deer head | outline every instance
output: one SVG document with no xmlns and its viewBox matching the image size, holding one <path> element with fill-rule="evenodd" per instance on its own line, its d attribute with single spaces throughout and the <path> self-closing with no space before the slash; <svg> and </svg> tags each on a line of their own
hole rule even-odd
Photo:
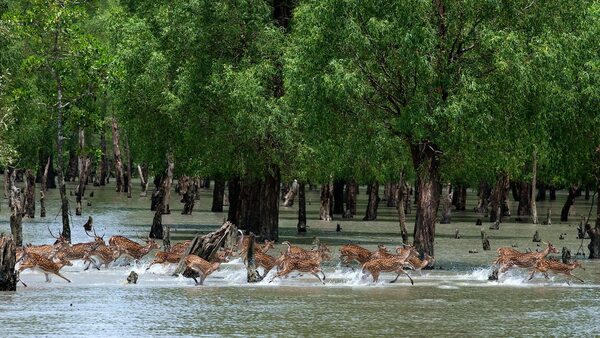
<svg viewBox="0 0 600 338">
<path fill-rule="evenodd" d="M 93 230 L 93 235 L 90 235 L 88 232 L 88 230 L 85 230 L 86 235 L 94 239 L 96 243 L 104 245 L 105 243 L 103 238 L 105 234 L 101 235 L 103 236 L 98 236 L 94 228 Z"/>
</svg>

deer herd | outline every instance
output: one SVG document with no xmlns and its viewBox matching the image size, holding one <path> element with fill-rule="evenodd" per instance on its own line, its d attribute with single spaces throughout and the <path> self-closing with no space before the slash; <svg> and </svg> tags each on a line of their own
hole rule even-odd
<svg viewBox="0 0 600 338">
<path fill-rule="evenodd" d="M 124 257 L 137 262 L 154 249 L 159 249 L 160 245 L 150 238 L 142 239 L 145 243 L 141 244 L 126 237 L 116 235 L 109 238 L 107 246 L 103 235 L 99 236 L 94 229 L 92 235 L 87 228 L 84 232 L 93 240 L 83 243 L 71 244 L 60 234 L 56 237 L 48 227 L 50 234 L 55 240 L 54 244 L 34 246 L 30 244 L 17 250 L 18 273 L 28 269 L 40 271 L 45 274 L 47 282 L 50 275 L 55 275 L 70 283 L 71 281 L 59 271 L 65 266 L 72 266 L 72 261 L 79 260 L 83 261 L 87 271 L 91 266 L 99 270 L 103 265 L 107 268 L 119 258 Z M 372 276 L 373 281 L 377 282 L 382 272 L 396 273 L 396 277 L 390 283 L 396 282 L 401 275 L 405 275 L 414 286 L 414 282 L 408 271 L 420 271 L 434 262 L 434 258 L 426 254 L 422 255 L 411 245 L 395 246 L 395 253 L 390 252 L 384 245 L 379 245 L 376 250 L 371 251 L 357 244 L 345 244 L 339 249 L 341 264 L 354 270 L 353 263 L 357 263 L 361 270 L 363 276 Z M 285 278 L 294 271 L 313 275 L 324 284 L 326 277 L 321 266 L 322 262 L 332 261 L 332 254 L 330 249 L 315 238 L 312 250 L 306 250 L 287 241 L 282 242 L 286 249 L 277 257 L 269 255 L 269 250 L 274 249 L 274 242 L 266 240 L 262 243 L 254 242 L 253 257 L 256 268 L 261 267 L 264 271 L 261 278 L 266 277 L 272 269 L 277 269 L 269 283 L 278 278 Z M 221 263 L 229 261 L 229 257 L 236 255 L 241 257 L 245 263 L 250 245 L 250 237 L 241 234 L 233 249 L 220 250 L 210 262 L 198 256 L 191 254 L 184 257 L 191 241 L 183 241 L 172 246 L 169 251 L 158 251 L 146 270 L 157 264 L 176 264 L 183 260 L 185 267 L 198 274 L 190 277 L 198 284 L 203 284 L 206 277 L 220 268 Z M 570 273 L 576 268 L 583 268 L 579 261 L 567 264 L 546 258 L 549 254 L 559 252 L 550 242 L 543 251 L 523 253 L 507 247 L 497 249 L 498 256 L 493 263 L 501 274 L 514 267 L 530 270 L 529 280 L 538 272 L 548 278 L 548 271 L 584 281 Z"/>
</svg>

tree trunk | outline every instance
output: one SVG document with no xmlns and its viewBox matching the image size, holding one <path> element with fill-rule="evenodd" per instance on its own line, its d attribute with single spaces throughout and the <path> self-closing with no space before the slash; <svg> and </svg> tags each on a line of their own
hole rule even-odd
<svg viewBox="0 0 600 338">
<path fill-rule="evenodd" d="M 115 170 L 116 192 L 124 192 L 124 176 L 122 160 L 120 146 L 120 134 L 118 124 L 116 119 L 113 115 L 112 120 L 112 125 L 113 147 L 114 162 Z"/>
<path fill-rule="evenodd" d="M 223 212 L 224 193 L 225 187 L 225 181 L 221 179 L 215 179 L 214 187 L 213 191 L 213 195 L 211 211 L 214 212 Z"/>
<path fill-rule="evenodd" d="M 17 275 L 15 270 L 16 260 L 16 246 L 13 238 L 11 238 L 2 234 L 0 237 L 0 291 L 16 291 Z"/>
<path fill-rule="evenodd" d="M 475 209 L 476 212 L 483 213 L 487 213 L 488 211 L 488 206 L 490 199 L 491 195 L 491 191 L 488 183 L 484 181 L 480 181 L 478 191 L 478 203 L 476 208 Z"/>
<path fill-rule="evenodd" d="M 527 216 L 531 214 L 531 199 L 530 201 L 531 193 L 531 188 L 529 183 L 525 182 L 521 182 L 518 184 L 519 190 L 519 202 L 517 212 L 517 216 Z M 516 220 L 520 222 L 525 221 L 529 218 L 527 217 L 518 217 Z"/>
<path fill-rule="evenodd" d="M 536 198 L 536 201 L 545 201 L 546 199 L 546 184 L 542 183 L 540 183 Z"/>
<path fill-rule="evenodd" d="M 510 187 L 509 179 L 507 174 L 503 173 L 497 181 L 491 193 L 490 198 L 490 222 L 496 222 L 497 220 L 502 223 L 503 218 L 506 214 L 507 203 L 506 201 L 508 198 L 508 190 Z"/>
<path fill-rule="evenodd" d="M 409 198 L 408 191 L 408 186 L 406 183 L 404 173 L 402 173 L 401 176 L 400 181 L 397 187 L 397 208 L 399 219 L 399 224 L 401 232 L 402 240 L 403 244 L 409 244 L 408 239 L 408 233 L 406 223 L 406 218 L 405 207 Z"/>
<path fill-rule="evenodd" d="M 10 226 L 12 235 L 16 245 L 21 248 L 22 244 L 22 220 L 24 213 L 23 204 L 23 200 L 21 190 L 14 185 L 14 182 L 11 178 L 11 183 L 10 204 L 11 208 L 10 219 Z"/>
<path fill-rule="evenodd" d="M 363 219 L 365 221 L 371 221 L 377 219 L 377 211 L 380 199 L 378 195 L 379 185 L 376 180 L 367 186 L 368 201 L 365 215 Z"/>
<path fill-rule="evenodd" d="M 184 215 L 191 215 L 195 205 L 196 197 L 199 188 L 196 184 L 196 180 L 184 175 L 179 180 L 179 192 L 182 197 L 181 201 L 184 205 L 182 213 Z"/>
<path fill-rule="evenodd" d="M 338 214 L 343 215 L 344 211 L 344 190 L 345 182 L 342 180 L 335 180 L 333 184 L 333 212 L 332 216 L 336 214 Z"/>
<path fill-rule="evenodd" d="M 414 244 L 416 249 L 421 253 L 426 253 L 434 257 L 434 251 L 435 229 L 437 218 L 437 212 L 440 200 L 439 183 L 439 149 L 432 143 L 425 141 L 418 144 L 411 144 L 411 153 L 413 161 L 413 165 L 418 177 L 418 196 L 417 211 L 414 232 Z"/>
<path fill-rule="evenodd" d="M 569 211 L 571 206 L 574 204 L 575 194 L 577 187 L 572 185 L 569 189 L 568 191 L 568 195 L 564 205 L 561 211 L 561 221 L 566 222 L 568 221 Z"/>
<path fill-rule="evenodd" d="M 44 168 L 41 179 L 40 190 L 40 217 L 46 217 L 45 198 L 47 190 L 47 181 L 49 168 L 51 160 L 51 157 L 48 157 L 48 159 Z"/>
<path fill-rule="evenodd" d="M 105 135 L 105 130 L 103 125 L 100 132 L 100 144 L 101 150 L 100 165 L 100 173 L 98 183 L 100 186 L 104 186 L 106 183 L 107 177 L 109 170 L 107 156 L 107 147 Z"/>
<path fill-rule="evenodd" d="M 356 213 L 357 188 L 356 181 L 353 179 L 346 183 L 345 193 L 346 205 L 346 209 L 344 213 L 343 218 L 353 218 Z"/>
<path fill-rule="evenodd" d="M 397 188 L 397 182 L 387 182 L 386 187 L 387 193 L 383 193 L 386 195 L 386 203 L 387 207 L 396 207 L 397 205 L 397 196 L 396 198 L 398 186 Z"/>
<path fill-rule="evenodd" d="M 64 133 L 63 129 L 64 107 L 62 100 L 63 92 L 61 77 L 57 70 L 53 68 L 52 72 L 56 81 L 57 87 L 57 152 L 58 187 L 60 192 L 62 221 L 63 228 L 62 233 L 63 237 L 69 242 L 71 241 L 71 231 L 69 221 L 69 205 L 66 191 L 66 187 L 64 178 L 63 161 L 63 147 Z M 59 30 L 55 30 L 54 43 L 57 49 Z"/>
<path fill-rule="evenodd" d="M 147 195 L 148 179 L 148 169 L 146 164 L 142 165 L 144 166 L 139 165 L 137 166 L 138 172 L 140 179 L 140 184 L 141 188 L 140 197 L 144 197 Z"/>
<path fill-rule="evenodd" d="M 240 210 L 240 227 L 253 233 L 261 240 L 278 240 L 279 197 L 280 195 L 280 172 L 279 167 L 274 165 L 269 172 L 265 173 L 264 179 L 259 180 L 253 179 L 249 179 L 242 181 L 240 199 L 241 197 Z M 230 197 L 230 206 L 231 204 L 231 195 Z"/>
<path fill-rule="evenodd" d="M 249 241 L 248 250 L 246 251 L 247 273 L 247 283 L 253 283 L 258 282 L 262 279 L 257 270 L 256 269 L 256 264 L 254 255 L 255 249 L 255 235 L 251 232 L 249 235 Z"/>
<path fill-rule="evenodd" d="M 232 223 L 237 225 L 239 228 L 241 217 L 241 181 L 239 177 L 233 177 L 228 182 L 228 194 L 229 206 L 227 220 Z"/>
<path fill-rule="evenodd" d="M 522 183 L 518 183 L 514 181 L 511 181 L 510 183 L 510 187 L 513 197 L 514 200 L 520 202 L 520 199 L 522 195 L 521 187 L 522 189 Z"/>
<path fill-rule="evenodd" d="M 127 192 L 127 196 L 128 198 L 132 198 L 132 163 L 129 143 L 128 136 L 126 133 L 125 138 L 125 143 L 127 160 L 127 164 L 126 179 L 127 177 L 125 188 Z"/>
<path fill-rule="evenodd" d="M 24 206 L 24 211 L 28 218 L 35 218 L 35 176 L 31 169 L 27 169 L 25 173 L 26 186 Z"/>
<path fill-rule="evenodd" d="M 88 169 L 91 163 L 90 158 L 86 156 L 83 160 L 83 163 L 80 169 L 79 176 L 79 183 L 77 187 L 76 198 L 76 215 L 80 216 L 82 213 L 82 199 L 85 195 L 85 185 L 86 185 Z"/>
<path fill-rule="evenodd" d="M 75 182 L 78 176 L 78 167 L 79 167 L 78 163 L 79 163 L 77 154 L 75 150 L 70 148 L 69 153 L 69 162 L 65 179 L 68 182 Z"/>
<path fill-rule="evenodd" d="M 556 189 L 552 184 L 549 189 L 550 189 L 549 198 L 550 201 L 555 201 L 556 199 Z"/>
<path fill-rule="evenodd" d="M 332 191 L 333 186 L 330 182 L 326 184 L 322 184 L 321 190 L 320 201 L 320 220 L 328 221 L 332 221 L 332 200 L 333 196 Z"/>
<path fill-rule="evenodd" d="M 452 187 L 450 183 L 447 186 L 447 193 L 443 188 L 440 197 L 440 202 L 442 206 L 442 219 L 439 224 L 450 224 L 451 222 L 452 201 L 453 197 Z"/>
<path fill-rule="evenodd" d="M 162 239 L 163 237 L 162 214 L 164 214 L 166 210 L 170 210 L 168 205 L 170 193 L 174 164 L 172 156 L 167 153 L 167 168 L 164 173 L 155 193 L 158 202 L 155 208 L 155 215 L 154 215 L 149 237 L 157 239 Z"/>
<path fill-rule="evenodd" d="M 296 194 L 297 196 L 298 190 L 298 184 L 296 180 L 294 180 L 289 186 L 288 190 L 284 197 L 283 206 L 286 207 L 290 207 L 293 205 Z"/>
<path fill-rule="evenodd" d="M 537 151 L 533 151 L 532 167 L 532 171 L 531 194 L 531 207 L 532 223 L 534 224 L 538 224 L 538 218 L 536 200 L 536 195 L 537 173 Z"/>
<path fill-rule="evenodd" d="M 305 182 L 300 182 L 298 186 L 298 214 L 297 233 L 304 233 L 307 231 L 306 224 L 306 210 L 305 187 Z"/>
</svg>

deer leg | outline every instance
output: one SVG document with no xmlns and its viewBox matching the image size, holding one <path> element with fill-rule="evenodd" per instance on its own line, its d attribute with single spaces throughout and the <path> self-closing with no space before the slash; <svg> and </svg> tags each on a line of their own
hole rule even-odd
<svg viewBox="0 0 600 338">
<path fill-rule="evenodd" d="M 198 284 L 203 285 L 204 282 L 207 276 L 205 274 L 201 273 L 200 274 L 200 283 Z"/>
<path fill-rule="evenodd" d="M 376 282 L 374 283 L 378 282 L 379 274 L 379 272 L 371 272 L 371 273 L 373 277 L 373 282 Z"/>
<path fill-rule="evenodd" d="M 154 261 L 150 263 L 149 266 L 145 269 L 148 270 L 150 269 L 152 265 L 156 264 L 156 262 Z"/>
<path fill-rule="evenodd" d="M 528 279 L 529 280 L 531 280 L 533 278 L 536 271 L 534 270 L 533 269 Z"/>
<path fill-rule="evenodd" d="M 47 273 L 45 273 L 45 278 L 46 282 L 50 282 L 49 274 Z"/>
<path fill-rule="evenodd" d="M 574 275 L 570 274 L 568 274 L 568 275 L 573 277 L 580 281 L 580 282 L 584 283 L 585 281 L 578 277 Z"/>
<path fill-rule="evenodd" d="M 61 274 L 60 273 L 56 273 L 56 275 L 70 283 L 72 282 Z"/>
<path fill-rule="evenodd" d="M 401 273 L 406 275 L 409 279 L 411 283 L 411 285 L 414 285 L 414 282 L 410 275 L 402 269 L 396 271 L 397 275 L 395 279 L 389 283 L 393 283 L 397 280 Z"/>
<path fill-rule="evenodd" d="M 192 277 L 195 282 L 195 285 L 198 285 L 198 281 L 197 281 L 196 277 Z"/>
<path fill-rule="evenodd" d="M 319 281 L 321 281 L 324 285 L 325 283 L 317 273 L 313 272 L 310 273 L 319 279 Z"/>
</svg>

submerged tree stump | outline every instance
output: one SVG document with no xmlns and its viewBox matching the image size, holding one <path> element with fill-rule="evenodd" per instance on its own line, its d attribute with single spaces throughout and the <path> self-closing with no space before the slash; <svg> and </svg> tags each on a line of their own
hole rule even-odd
<svg viewBox="0 0 600 338">
<path fill-rule="evenodd" d="M 10 237 L 3 234 L 0 237 L 0 291 L 16 291 L 17 275 L 15 271 L 16 259 L 16 248 L 14 240 Z"/>
<path fill-rule="evenodd" d="M 262 278 L 256 269 L 254 254 L 254 248 L 255 236 L 252 232 L 249 235 L 249 244 L 246 257 L 247 265 L 247 283 L 253 283 L 261 281 L 263 277 Z"/>
<path fill-rule="evenodd" d="M 563 247 L 562 249 L 562 253 L 561 258 L 562 256 L 562 262 L 565 264 L 570 264 L 571 262 L 571 252 L 567 247 Z"/>
<path fill-rule="evenodd" d="M 533 236 L 532 241 L 535 242 L 541 242 L 541 237 L 538 231 L 536 230 Z"/>
<path fill-rule="evenodd" d="M 237 227 L 233 223 L 229 222 L 225 222 L 219 229 L 204 236 L 197 235 L 192 241 L 183 255 L 173 275 L 176 276 L 181 274 L 189 278 L 199 275 L 194 271 L 185 267 L 185 259 L 188 255 L 193 254 L 198 256 L 210 262 L 217 253 L 220 248 L 224 246 L 231 245 L 232 241 L 232 237 L 236 236 Z"/>
<path fill-rule="evenodd" d="M 485 231 L 482 230 L 481 233 L 482 242 L 482 246 L 484 251 L 488 251 L 491 250 L 490 241 L 489 243 L 489 238 L 486 234 Z"/>
</svg>

